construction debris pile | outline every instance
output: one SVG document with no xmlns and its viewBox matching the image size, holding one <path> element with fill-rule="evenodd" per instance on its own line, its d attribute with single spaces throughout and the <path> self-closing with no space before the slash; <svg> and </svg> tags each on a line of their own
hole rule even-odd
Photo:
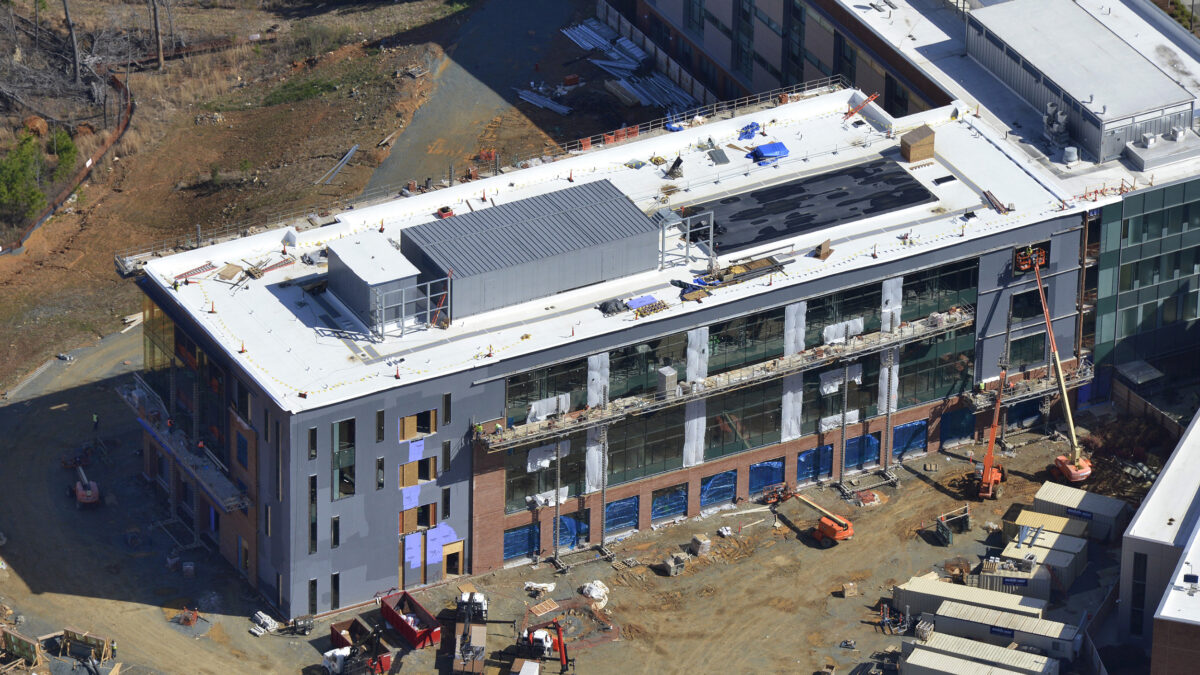
<svg viewBox="0 0 1200 675">
<path fill-rule="evenodd" d="M 607 88 L 624 101 L 665 108 L 669 111 L 680 111 L 700 106 L 700 102 L 661 73 L 654 71 L 650 56 L 628 38 L 618 35 L 616 31 L 593 17 L 578 25 L 562 29 L 565 35 L 583 49 L 601 51 L 605 58 L 591 58 L 591 62 L 616 78 Z"/>
</svg>

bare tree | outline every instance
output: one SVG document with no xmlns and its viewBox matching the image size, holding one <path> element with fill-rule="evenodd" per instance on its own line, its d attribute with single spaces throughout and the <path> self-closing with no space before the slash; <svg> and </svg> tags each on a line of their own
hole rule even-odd
<svg viewBox="0 0 1200 675">
<path fill-rule="evenodd" d="M 164 68 L 164 62 L 163 43 L 161 33 L 161 29 L 158 4 L 157 0 L 148 0 L 151 7 L 157 58 L 157 66 L 160 71 Z"/>
<path fill-rule="evenodd" d="M 71 19 L 69 7 L 69 0 L 62 0 L 65 17 L 71 41 L 72 49 L 73 70 L 74 80 L 75 84 L 79 85 L 81 81 L 80 72 L 80 59 L 74 24 Z"/>
</svg>

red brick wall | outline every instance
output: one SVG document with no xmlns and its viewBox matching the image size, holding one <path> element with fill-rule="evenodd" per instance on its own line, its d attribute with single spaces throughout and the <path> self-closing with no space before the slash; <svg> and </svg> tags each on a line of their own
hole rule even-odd
<svg viewBox="0 0 1200 675">
<path fill-rule="evenodd" d="M 1153 640 L 1150 668 L 1151 675 L 1177 675 L 1181 673 L 1195 672 L 1196 663 L 1200 660 L 1200 626 L 1181 622 L 1154 619 Z"/>
<path fill-rule="evenodd" d="M 840 468 L 840 428 L 823 434 L 810 434 L 799 439 L 725 457 L 692 467 L 609 488 L 605 499 L 610 502 L 637 495 L 640 499 L 638 529 L 650 528 L 650 499 L 654 491 L 684 483 L 688 485 L 688 517 L 699 514 L 700 481 L 708 476 L 733 469 L 738 469 L 736 496 L 739 501 L 749 498 L 749 465 L 782 457 L 785 463 L 785 479 L 790 485 L 795 483 L 797 456 L 800 452 L 828 444 L 834 445 L 834 481 Z M 535 522 L 540 523 L 541 555 L 545 558 L 553 553 L 553 508 L 540 508 L 536 512 L 524 511 L 509 515 L 505 515 L 504 452 L 489 453 L 481 447 L 475 449 L 475 474 L 473 481 L 471 574 L 483 574 L 503 567 L 503 531 Z M 892 416 L 893 427 L 923 419 L 930 419 L 927 450 L 930 454 L 940 451 L 938 416 L 962 406 L 939 401 L 934 403 L 896 412 Z M 601 501 L 599 492 L 579 497 L 573 497 L 560 507 L 560 514 L 567 515 L 589 508 L 590 539 L 593 543 L 599 540 L 601 529 Z M 884 430 L 885 418 L 881 416 L 846 427 L 847 438 Z"/>
</svg>

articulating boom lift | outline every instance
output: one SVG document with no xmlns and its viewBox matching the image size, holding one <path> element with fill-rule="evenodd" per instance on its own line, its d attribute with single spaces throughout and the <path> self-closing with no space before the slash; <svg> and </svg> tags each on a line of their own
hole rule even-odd
<svg viewBox="0 0 1200 675">
<path fill-rule="evenodd" d="M 999 499 L 1002 494 L 1002 487 L 1000 483 L 1006 480 L 1005 470 L 1003 466 L 995 462 L 994 452 L 1002 405 L 1003 393 L 1007 386 L 1007 372 L 1009 364 L 1009 337 L 1011 330 L 1011 311 L 1007 322 L 1004 348 L 998 364 L 1000 368 L 999 385 L 996 395 L 987 446 L 983 461 L 976 467 L 976 476 L 978 483 L 977 497 L 981 500 L 990 498 Z"/>
<path fill-rule="evenodd" d="M 1028 271 L 1031 267 L 1034 271 L 1054 367 L 1067 428 L 1070 445 L 1070 454 L 1056 457 L 1052 472 L 1069 482 L 1075 483 L 1084 481 L 1090 476 L 1092 469 L 1090 461 L 1082 456 L 1080 446 L 1077 440 L 1064 377 L 1058 352 L 1039 267 L 1046 264 L 1046 253 L 1043 249 L 1031 247 L 1016 255 L 1016 266 L 1019 271 Z"/>
</svg>

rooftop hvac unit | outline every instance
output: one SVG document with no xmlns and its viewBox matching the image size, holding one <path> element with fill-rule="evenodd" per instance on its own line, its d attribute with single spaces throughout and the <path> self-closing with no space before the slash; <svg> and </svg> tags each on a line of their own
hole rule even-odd
<svg viewBox="0 0 1200 675">
<path fill-rule="evenodd" d="M 1152 147 L 1155 143 L 1157 138 L 1156 134 L 1152 133 L 1143 133 L 1141 136 L 1142 143 L 1144 147 L 1148 148 Z"/>
</svg>

